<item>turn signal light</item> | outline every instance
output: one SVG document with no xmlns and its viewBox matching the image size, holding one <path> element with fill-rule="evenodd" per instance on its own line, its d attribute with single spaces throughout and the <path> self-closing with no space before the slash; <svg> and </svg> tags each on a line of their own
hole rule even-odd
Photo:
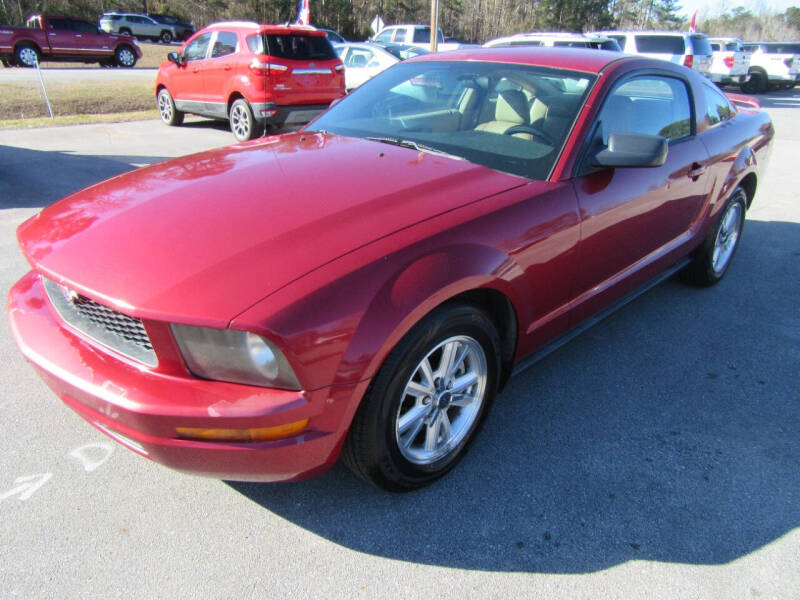
<svg viewBox="0 0 800 600">
<path fill-rule="evenodd" d="M 689 67 L 687 68 L 692 68 L 693 64 L 693 55 L 686 55 L 684 59 L 684 66 Z"/>
<path fill-rule="evenodd" d="M 307 418 L 302 420 L 277 426 L 269 427 L 241 429 L 229 429 L 182 427 L 177 427 L 176 431 L 181 438 L 194 440 L 228 442 L 255 442 L 273 440 L 288 437 L 300 432 L 306 428 L 309 422 Z"/>
</svg>

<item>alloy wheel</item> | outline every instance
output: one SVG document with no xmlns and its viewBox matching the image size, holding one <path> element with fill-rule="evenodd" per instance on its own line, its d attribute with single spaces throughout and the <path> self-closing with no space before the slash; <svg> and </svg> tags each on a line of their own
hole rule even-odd
<svg viewBox="0 0 800 600">
<path fill-rule="evenodd" d="M 720 273 L 724 271 L 728 264 L 733 254 L 737 244 L 740 233 L 743 216 L 743 208 L 741 202 L 731 202 L 728 207 L 721 221 L 720 226 L 715 239 L 712 257 L 712 267 L 715 273 Z"/>
<path fill-rule="evenodd" d="M 410 462 L 419 465 L 428 465 L 441 459 L 453 451 L 468 434 L 479 415 L 486 395 L 487 373 L 487 358 L 481 345 L 473 338 L 466 336 L 455 336 L 442 341 L 419 362 L 405 386 L 395 419 L 395 432 L 397 445 L 402 455 Z"/>
</svg>

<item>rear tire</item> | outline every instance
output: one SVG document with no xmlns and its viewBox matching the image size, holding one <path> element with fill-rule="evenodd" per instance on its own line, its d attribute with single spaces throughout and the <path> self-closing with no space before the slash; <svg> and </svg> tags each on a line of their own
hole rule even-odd
<svg viewBox="0 0 800 600">
<path fill-rule="evenodd" d="M 161 32 L 160 37 L 160 41 L 165 44 L 168 44 L 172 42 L 173 38 L 172 34 L 168 31 L 167 32 L 166 30 Z"/>
<path fill-rule="evenodd" d="M 481 426 L 496 393 L 500 368 L 500 339 L 492 320 L 482 311 L 470 305 L 454 304 L 437 310 L 414 327 L 391 352 L 373 380 L 353 420 L 342 451 L 342 461 L 358 476 L 389 491 L 409 491 L 430 484 L 450 471 L 464 455 Z"/>
<path fill-rule="evenodd" d="M 694 256 L 691 263 L 681 272 L 681 276 L 686 282 L 703 287 L 711 286 L 719 282 L 727 272 L 739 243 L 744 223 L 747 204 L 747 196 L 743 188 L 737 187 L 727 201 L 716 222 L 703 243 Z"/>
<path fill-rule="evenodd" d="M 237 141 L 245 141 L 253 139 L 256 135 L 258 127 L 252 110 L 247 100 L 239 97 L 232 105 L 229 114 L 229 121 L 231 130 Z"/>
<path fill-rule="evenodd" d="M 132 36 L 132 31 L 128 28 L 122 28 L 119 30 L 119 34 L 121 35 L 125 35 Z"/>
<path fill-rule="evenodd" d="M 183 123 L 185 114 L 181 111 L 177 110 L 175 106 L 174 101 L 167 89 L 165 88 L 159 91 L 157 98 L 157 105 L 161 119 L 166 124 L 170 126 L 179 126 Z"/>
<path fill-rule="evenodd" d="M 32 68 L 41 63 L 41 55 L 39 49 L 30 44 L 21 44 L 15 48 L 14 54 L 16 63 L 23 67 Z"/>
<path fill-rule="evenodd" d="M 760 70 L 752 70 L 749 74 L 748 80 L 741 84 L 740 87 L 741 91 L 748 94 L 759 94 L 767 91 L 769 84 L 766 73 Z"/>
</svg>

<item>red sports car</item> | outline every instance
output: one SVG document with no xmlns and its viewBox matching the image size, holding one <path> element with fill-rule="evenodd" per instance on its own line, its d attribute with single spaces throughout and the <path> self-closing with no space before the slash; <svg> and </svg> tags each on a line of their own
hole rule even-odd
<svg viewBox="0 0 800 600">
<path fill-rule="evenodd" d="M 748 97 L 728 97 L 698 73 L 670 63 L 608 52 L 511 47 L 432 54 L 403 62 L 364 84 L 301 131 L 169 161 L 101 183 L 54 204 L 19 227 L 19 242 L 33 269 L 9 292 L 8 311 L 13 333 L 24 354 L 63 401 L 100 430 L 140 454 L 176 469 L 229 479 L 264 481 L 297 480 L 323 471 L 341 456 L 358 475 L 390 490 L 416 489 L 447 473 L 463 455 L 507 378 L 650 286 L 676 271 L 699 286 L 717 283 L 730 265 L 774 135 L 770 119 Z"/>
</svg>

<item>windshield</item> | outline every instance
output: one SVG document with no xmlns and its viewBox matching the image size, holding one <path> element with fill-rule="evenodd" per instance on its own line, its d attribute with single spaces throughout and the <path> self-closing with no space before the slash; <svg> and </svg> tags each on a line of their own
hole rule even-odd
<svg viewBox="0 0 800 600">
<path fill-rule="evenodd" d="M 593 75 L 537 67 L 496 63 L 433 61 L 400 63 L 368 81 L 309 125 L 308 130 L 314 132 L 329 132 L 345 136 L 370 139 L 464 159 L 496 170 L 541 180 L 547 178 L 594 78 Z"/>
</svg>

